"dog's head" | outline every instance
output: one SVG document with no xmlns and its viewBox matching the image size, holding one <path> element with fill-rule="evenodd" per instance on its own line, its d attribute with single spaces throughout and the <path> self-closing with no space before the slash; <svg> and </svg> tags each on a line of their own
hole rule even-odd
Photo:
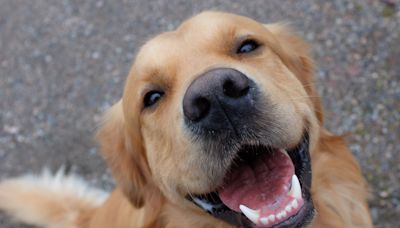
<svg viewBox="0 0 400 228">
<path fill-rule="evenodd" d="M 112 107 L 98 136 L 106 159 L 125 194 L 137 208 L 153 200 L 152 193 L 159 192 L 170 202 L 180 207 L 203 210 L 234 225 L 266 227 L 304 224 L 312 216 L 310 154 L 318 137 L 322 116 L 321 105 L 313 84 L 313 68 L 306 45 L 283 24 L 264 25 L 245 17 L 224 13 L 206 12 L 192 18 L 185 22 L 174 31 L 164 33 L 147 42 L 140 50 L 126 82 L 123 99 Z"/>
</svg>

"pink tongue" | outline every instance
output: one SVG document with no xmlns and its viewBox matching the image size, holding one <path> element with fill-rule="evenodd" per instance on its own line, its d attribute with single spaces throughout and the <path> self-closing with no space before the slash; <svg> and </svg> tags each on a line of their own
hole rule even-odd
<svg viewBox="0 0 400 228">
<path fill-rule="evenodd" d="M 242 204 L 250 208 L 255 209 L 267 206 L 271 209 L 280 205 L 279 200 L 284 199 L 290 188 L 291 178 L 294 173 L 294 167 L 290 158 L 278 150 L 271 153 L 267 153 L 255 161 L 250 164 L 240 164 L 240 166 L 231 171 L 228 175 L 223 186 L 219 192 L 219 195 L 224 204 L 234 211 L 240 212 L 239 206 Z"/>
</svg>

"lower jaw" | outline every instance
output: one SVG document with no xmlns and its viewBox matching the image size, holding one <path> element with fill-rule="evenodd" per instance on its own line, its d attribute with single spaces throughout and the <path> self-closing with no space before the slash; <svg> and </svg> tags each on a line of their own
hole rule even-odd
<svg viewBox="0 0 400 228">
<path fill-rule="evenodd" d="M 315 214 L 314 206 L 311 200 L 304 203 L 304 204 L 297 214 L 290 218 L 278 224 L 273 225 L 272 228 L 295 227 L 306 227 L 312 220 Z M 261 228 L 249 220 L 246 216 L 234 212 L 230 210 L 226 210 L 224 211 L 222 207 L 221 210 L 218 214 L 212 214 L 212 216 L 219 220 L 221 220 L 227 223 L 227 228 L 230 224 L 232 227 L 249 228 Z M 297 221 L 295 217 L 302 217 L 302 219 Z"/>
<path fill-rule="evenodd" d="M 301 193 L 302 192 L 303 205 L 296 212 L 283 221 L 272 223 L 271 226 L 261 224 L 260 221 L 256 222 L 253 222 L 242 213 L 232 210 L 223 203 L 219 197 L 218 193 L 212 193 L 213 195 L 208 194 L 209 200 L 211 207 L 206 211 L 213 216 L 237 227 L 253 228 L 258 227 L 299 227 L 308 224 L 311 220 L 314 214 L 314 209 L 309 190 L 311 183 L 311 168 L 308 147 L 308 136 L 306 136 L 304 142 L 300 144 L 296 149 L 296 153 L 289 153 L 292 162 L 298 164 L 295 167 L 295 173 L 299 178 L 302 185 Z M 195 204 L 204 209 L 195 198 L 190 198 Z M 208 200 L 203 198 L 204 202 Z"/>
<path fill-rule="evenodd" d="M 315 212 L 313 202 L 310 196 L 307 197 L 303 196 L 304 199 L 303 204 L 299 210 L 293 215 L 284 221 L 278 223 L 271 226 L 259 226 L 248 219 L 243 213 L 239 213 L 230 209 L 225 205 L 221 202 L 218 206 L 212 209 L 212 211 L 208 211 L 209 214 L 218 219 L 222 220 L 231 225 L 233 225 L 233 227 L 252 228 L 271 227 L 275 228 L 286 227 L 301 227 L 305 226 L 311 222 L 314 216 Z"/>
</svg>

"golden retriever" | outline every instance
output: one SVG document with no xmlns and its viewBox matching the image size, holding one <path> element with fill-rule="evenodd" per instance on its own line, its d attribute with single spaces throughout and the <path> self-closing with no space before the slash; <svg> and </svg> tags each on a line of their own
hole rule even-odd
<svg viewBox="0 0 400 228">
<path fill-rule="evenodd" d="M 60 173 L 53 175 L 46 173 L 40 176 L 28 176 L 3 181 L 0 185 L 0 208 L 23 222 L 48 227 L 90 227 L 94 228 L 129 227 L 297 227 L 309 225 L 313 227 L 372 227 L 366 199 L 367 195 L 366 185 L 358 165 L 341 137 L 333 135 L 323 127 L 323 112 L 320 99 L 315 88 L 313 64 L 307 45 L 285 24 L 261 24 L 246 17 L 220 12 L 204 12 L 186 21 L 174 31 L 162 33 L 149 41 L 140 49 L 126 82 L 123 97 L 107 113 L 98 135 L 103 155 L 117 181 L 117 188 L 106 198 L 104 193 L 89 188 L 77 177 Z"/>
</svg>

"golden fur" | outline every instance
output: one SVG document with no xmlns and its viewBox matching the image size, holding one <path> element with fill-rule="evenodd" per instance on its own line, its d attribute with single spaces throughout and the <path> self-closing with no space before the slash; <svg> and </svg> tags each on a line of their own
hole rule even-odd
<svg viewBox="0 0 400 228">
<path fill-rule="evenodd" d="M 73 196 L 66 207 L 66 197 L 49 194 L 42 188 L 32 189 L 28 192 L 20 193 L 24 183 L 21 179 L 13 179 L 19 184 L 0 183 L 0 207 L 23 221 L 50 227 L 96 227 L 229 227 L 229 225 L 209 215 L 184 198 L 189 192 L 194 194 L 210 191 L 221 182 L 222 176 L 209 174 L 211 170 L 222 175 L 224 170 L 211 164 L 204 168 L 205 154 L 196 152 L 201 147 L 192 143 L 182 126 L 182 98 L 190 83 L 201 73 L 216 67 L 230 67 L 241 71 L 254 80 L 276 105 L 276 124 L 286 127 L 280 132 L 287 137 L 281 146 L 294 147 L 302 136 L 302 132 L 306 127 L 310 136 L 310 146 L 312 165 L 312 197 L 317 212 L 311 224 L 312 227 L 372 227 L 367 202 L 367 189 L 359 167 L 341 137 L 335 136 L 323 128 L 323 112 L 320 99 L 314 86 L 313 65 L 307 45 L 285 24 L 273 24 L 263 25 L 244 17 L 219 12 L 205 12 L 188 20 L 174 31 L 161 34 L 145 44 L 138 54 L 127 80 L 122 99 L 114 105 L 106 115 L 98 136 L 103 155 L 118 182 L 117 187 L 103 204 L 99 205 L 91 201 L 81 201 Z M 238 57 L 231 50 L 240 40 L 250 36 L 262 41 L 263 45 L 257 54 Z M 144 94 L 155 86 L 164 88 L 166 94 L 155 107 L 144 109 L 142 102 Z M 25 202 L 40 203 L 34 210 L 22 209 Z"/>
</svg>

